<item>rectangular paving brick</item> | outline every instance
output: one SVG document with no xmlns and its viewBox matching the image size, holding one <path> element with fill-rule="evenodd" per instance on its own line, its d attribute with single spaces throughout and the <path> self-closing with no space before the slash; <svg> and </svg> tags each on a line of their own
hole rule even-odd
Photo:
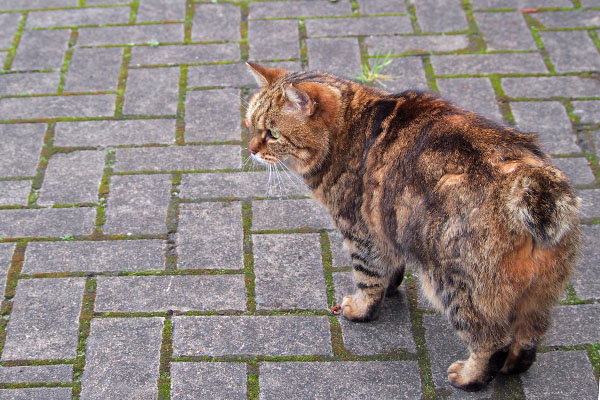
<svg viewBox="0 0 600 400">
<path fill-rule="evenodd" d="M 431 56 L 431 61 L 436 75 L 465 74 L 492 74 L 515 73 L 531 73 L 536 72 L 541 73 L 548 72 L 540 54 L 536 53 L 500 53 L 498 54 L 448 55 L 437 55 Z"/>
<path fill-rule="evenodd" d="M 482 33 L 486 44 L 487 50 L 538 50 L 530 30 L 521 12 L 480 12 L 474 14 L 476 22 Z"/>
<path fill-rule="evenodd" d="M 339 231 L 335 230 L 327 231 L 330 243 L 330 248 L 332 255 L 332 267 L 352 267 L 352 261 L 349 253 L 343 246 L 343 236 Z"/>
<path fill-rule="evenodd" d="M 368 37 L 364 40 L 369 49 L 369 54 L 373 56 L 379 51 L 383 55 L 390 51 L 394 54 L 401 54 L 409 52 L 448 52 L 460 50 L 468 47 L 469 44 L 467 35 L 439 35 L 434 36 L 392 36 Z M 388 73 L 390 67 L 386 67 L 383 73 Z"/>
<path fill-rule="evenodd" d="M 328 317 L 324 316 L 203 316 L 183 317 L 175 316 L 173 320 L 173 357 L 188 356 L 257 355 L 287 356 L 298 355 L 332 355 L 330 330 Z"/>
<path fill-rule="evenodd" d="M 391 59 L 391 63 L 385 68 L 384 74 L 389 76 L 376 84 L 379 88 L 389 92 L 394 92 L 398 93 L 405 90 L 429 90 L 426 76 L 424 71 L 422 58 L 417 56 L 411 56 L 407 57 L 396 57 Z M 371 64 L 374 64 L 374 59 L 371 59 Z"/>
<path fill-rule="evenodd" d="M 256 277 L 255 297 L 257 309 L 327 309 L 326 283 L 324 275 L 319 234 L 294 234 L 292 235 L 253 235 L 254 269 Z"/>
<path fill-rule="evenodd" d="M 100 318 L 92 319 L 90 333 L 86 343 L 86 357 L 85 368 L 81 378 L 81 399 L 103 399 L 110 398 L 149 399 L 157 397 L 157 383 L 159 376 L 160 347 L 162 338 L 163 318 L 154 318 Z"/>
<path fill-rule="evenodd" d="M 309 57 L 309 69 L 322 71 L 331 73 L 346 77 L 354 78 L 360 74 L 362 65 L 358 40 L 355 38 L 325 38 L 321 39 L 306 39 Z M 335 58 L 330 57 L 332 54 L 336 54 Z"/>
<path fill-rule="evenodd" d="M 501 83 L 506 94 L 510 97 L 544 98 L 557 96 L 564 97 L 592 97 L 597 96 L 600 91 L 600 84 L 597 80 L 583 77 L 573 76 L 558 76 L 556 77 L 534 77 L 512 78 L 502 78 Z"/>
<path fill-rule="evenodd" d="M 115 95 L 107 94 L 101 94 L 99 95 L 57 96 L 43 97 L 7 98 L 0 99 L 0 120 L 9 119 L 61 118 L 88 117 L 96 117 L 111 116 L 114 114 L 115 100 Z"/>
<path fill-rule="evenodd" d="M 123 107 L 123 114 L 152 115 L 172 115 L 176 113 L 179 96 L 179 84 L 180 68 L 153 68 L 151 69 L 139 69 L 129 70 L 125 95 L 125 101 Z M 154 85 L 147 85 L 151 80 Z"/>
<path fill-rule="evenodd" d="M 243 269 L 243 236 L 241 203 L 235 202 L 221 203 L 181 204 L 179 214 L 179 224 L 176 239 L 178 246 L 178 269 Z M 206 232 L 212 232 L 208 236 Z"/>
<path fill-rule="evenodd" d="M 175 137 L 175 119 L 163 119 L 143 120 L 99 121 L 59 122 L 55 125 L 54 146 L 100 146 L 136 144 L 170 144 L 174 143 Z"/>
<path fill-rule="evenodd" d="M 597 269 L 600 264 L 600 225 L 582 225 L 582 247 L 579 259 L 578 259 L 575 272 L 571 279 L 577 295 L 581 299 L 596 299 L 600 298 L 600 280 L 598 276 Z"/>
<path fill-rule="evenodd" d="M 2 4 L 2 9 L 5 10 L 33 9 L 43 8 L 50 7 L 74 7 L 78 6 L 78 0 L 4 0 Z"/>
<path fill-rule="evenodd" d="M 0 367 L 0 382 L 5 383 L 45 382 L 71 382 L 73 378 L 73 367 L 69 364 L 65 364 L 63 365 L 54 365 L 24 366 Z"/>
<path fill-rule="evenodd" d="M 289 398 L 338 399 L 361 398 L 400 399 L 405 400 L 421 398 L 421 384 L 418 365 L 416 361 L 390 362 L 369 361 L 363 362 L 344 362 L 268 362 L 260 364 L 260 370 L 259 383 L 261 391 L 261 399 L 280 399 Z"/>
<path fill-rule="evenodd" d="M 248 68 L 244 63 L 238 64 L 209 65 L 195 66 L 188 67 L 188 77 L 187 84 L 188 88 L 193 88 L 211 86 L 228 86 L 241 87 L 256 86 L 255 81 L 249 72 Z"/>
<path fill-rule="evenodd" d="M 179 362 L 171 364 L 170 370 L 171 374 L 171 399 L 176 400 L 216 399 L 218 398 L 236 400 L 243 400 L 247 399 L 247 375 L 245 363 L 231 363 L 221 362 L 217 363 L 201 362 Z"/>
<path fill-rule="evenodd" d="M 130 7 L 108 7 L 106 8 L 93 8 L 77 9 L 33 11 L 28 14 L 26 25 L 26 29 L 61 27 L 85 25 L 92 25 L 128 23 L 129 19 Z"/>
<path fill-rule="evenodd" d="M 39 154 L 41 150 L 46 129 L 46 124 L 10 124 L 8 125 L 0 124 L 0 137 L 2 137 L 2 146 L 0 146 L 0 176 L 34 176 L 39 160 Z"/>
<path fill-rule="evenodd" d="M 241 106 L 240 91 L 235 89 L 223 89 L 219 90 L 208 90 L 188 92 L 186 96 L 186 114 L 185 118 L 186 126 L 185 138 L 186 142 L 214 142 L 241 139 L 241 116 L 239 111 Z"/>
<path fill-rule="evenodd" d="M 106 211 L 106 221 L 103 227 L 104 233 L 166 233 L 166 221 L 167 209 L 170 197 L 171 179 L 170 175 L 126 175 L 122 176 L 112 176 L 110 186 L 110 191 Z"/>
<path fill-rule="evenodd" d="M 422 30 L 426 32 L 439 32 L 460 31 L 468 29 L 466 17 L 460 0 L 453 0 L 444 2 L 444 7 L 440 7 L 436 0 L 422 0 L 415 4 L 417 19 Z"/>
<path fill-rule="evenodd" d="M 540 35 L 544 43 L 546 49 L 549 53 L 550 59 L 557 72 L 565 72 L 596 71 L 600 69 L 600 55 L 587 31 L 560 31 L 556 32 L 546 31 L 541 31 Z M 577 42 L 577 46 L 572 45 Z M 600 21 L 600 13 L 598 18 Z"/>
<path fill-rule="evenodd" d="M 548 28 L 559 28 L 582 27 L 596 27 L 600 26 L 600 11 L 594 10 L 587 11 L 560 11 L 545 13 L 536 13 L 535 18 Z"/>
<path fill-rule="evenodd" d="M 192 33 L 192 41 L 217 41 L 226 40 L 235 41 L 240 40 L 240 33 L 241 11 L 239 6 L 232 4 L 196 4 L 193 22 Z"/>
<path fill-rule="evenodd" d="M 32 181 L 28 180 L 21 180 L 17 181 L 0 181 L 0 205 L 27 205 L 28 198 L 31 188 Z"/>
<path fill-rule="evenodd" d="M 595 189 L 591 190 L 581 190 L 576 193 L 581 199 L 581 204 L 580 217 L 587 219 L 596 218 L 600 217 L 600 189 Z"/>
<path fill-rule="evenodd" d="M 17 73 L 0 75 L 0 95 L 31 94 L 47 94 L 56 93 L 59 85 L 60 77 L 59 73 L 49 72 L 51 73 Z"/>
<path fill-rule="evenodd" d="M 498 122 L 502 122 L 503 118 L 497 102 L 494 90 L 489 79 L 483 78 L 456 78 L 452 79 L 438 79 L 437 83 L 440 90 L 441 94 L 454 102 L 458 105 L 468 110 L 477 112 Z"/>
<path fill-rule="evenodd" d="M 294 20 L 270 20 L 268 21 L 250 21 L 248 24 L 248 40 L 250 47 L 250 59 L 256 60 L 299 58 L 300 54 L 300 49 L 298 25 L 298 21 Z M 277 47 L 272 44 L 277 42 Z"/>
<path fill-rule="evenodd" d="M 253 2 L 249 4 L 250 8 L 249 19 L 272 18 L 289 18 L 304 17 L 327 16 L 336 16 L 351 15 L 352 11 L 349 3 L 345 2 L 327 3 L 323 3 L 316 7 L 312 1 L 308 0 L 291 2 L 281 1 L 276 1 L 268 3 L 258 2 Z"/>
<path fill-rule="evenodd" d="M 7 49 L 11 47 L 13 39 L 20 21 L 21 15 L 14 13 L 16 14 L 0 14 L 0 49 Z M 4 4 L 2 7 L 4 8 Z"/>
<path fill-rule="evenodd" d="M 40 192 L 38 200 L 38 204 L 43 205 L 49 205 L 57 203 L 98 203 L 98 191 L 103 172 L 105 153 L 102 151 L 76 151 L 71 153 L 61 154 L 54 154 L 50 159 L 46 168 L 44 179 Z"/>
<path fill-rule="evenodd" d="M 600 101 L 573 101 L 572 105 L 574 109 L 573 112 L 579 119 L 581 123 L 600 123 Z"/>
<path fill-rule="evenodd" d="M 121 60 L 123 52 L 122 48 L 76 48 L 73 52 L 66 78 L 64 91 L 69 92 L 102 91 L 116 90 L 121 66 Z"/>
<path fill-rule="evenodd" d="M 549 346 L 559 345 L 557 346 L 575 345 L 600 342 L 600 331 L 597 326 L 600 326 L 600 304 L 583 304 L 575 306 L 560 306 L 555 308 L 552 314 L 553 320 L 543 344 Z"/>
<path fill-rule="evenodd" d="M 405 13 L 407 12 L 405 4 L 403 0 L 359 0 L 358 2 L 361 15 L 362 14 L 384 14 Z"/>
<path fill-rule="evenodd" d="M 238 44 L 230 43 L 224 44 L 204 44 L 157 46 L 158 47 L 146 46 L 133 47 L 130 66 L 154 65 L 161 64 L 167 65 L 188 64 L 211 62 L 236 61 L 240 59 L 240 52 Z"/>
<path fill-rule="evenodd" d="M 557 7 L 572 8 L 574 4 L 569 0 L 474 0 L 471 2 L 474 9 L 505 9 L 509 8 L 514 9 L 532 8 L 541 7 Z"/>
<path fill-rule="evenodd" d="M 12 70 L 30 70 L 53 69 L 58 70 L 61 68 L 67 47 L 70 33 L 68 30 L 47 30 L 45 31 L 24 31 L 19 42 L 16 55 L 12 63 Z"/>
<path fill-rule="evenodd" d="M 95 208 L 87 207 L 80 207 L 76 208 L 27 209 L 0 210 L 0 237 L 10 238 L 23 237 L 61 237 L 65 235 L 84 235 L 91 234 L 94 228 L 94 223 L 96 212 Z"/>
<path fill-rule="evenodd" d="M 334 228 L 333 221 L 327 210 L 312 199 L 302 199 L 298 200 L 272 200 L 252 201 L 253 215 L 252 230 L 291 229 L 308 228 L 319 229 L 323 228 L 330 229 Z M 290 215 L 295 215 L 295 218 L 289 218 Z"/>
<path fill-rule="evenodd" d="M 566 174 L 573 185 L 588 185 L 596 183 L 596 179 L 590 167 L 590 163 L 585 157 L 571 157 L 567 158 L 556 158 L 552 159 L 552 163 Z"/>
<path fill-rule="evenodd" d="M 69 387 L 56 387 L 52 388 L 32 388 L 10 389 L 4 389 L 0 390 L 0 399 L 13 400 L 30 400 L 34 399 L 45 400 L 68 400 L 72 399 L 72 389 Z"/>
<path fill-rule="evenodd" d="M 164 269 L 164 253 L 165 242 L 160 240 L 120 240 L 116 241 L 70 241 L 48 242 L 32 242 L 28 244 L 22 269 L 22 273 L 27 274 L 50 272 L 65 272 L 86 271 L 91 272 L 124 271 L 159 270 Z"/>
<path fill-rule="evenodd" d="M 78 322 L 85 282 L 83 278 L 58 278 L 54 279 L 45 279 L 19 280 L 16 290 L 11 317 L 6 329 L 7 334 L 6 341 L 2 354 L 2 360 L 67 359 L 75 358 L 78 339 Z"/>
<path fill-rule="evenodd" d="M 11 243 L 0 243 L 0 294 L 3 294 L 5 287 L 7 274 L 11 264 L 12 260 L 13 253 L 15 248 L 15 244 Z"/>
<path fill-rule="evenodd" d="M 244 276 L 240 275 L 188 276 L 143 276 L 101 277 L 97 278 L 97 293 L 94 307 L 96 312 L 150 312 L 174 310 L 180 311 L 233 310 L 246 311 L 246 302 Z"/>
<path fill-rule="evenodd" d="M 136 17 L 136 23 L 144 22 L 165 21 L 185 21 L 186 5 L 185 0 L 145 0 L 140 2 Z"/>
<path fill-rule="evenodd" d="M 413 33 L 412 26 L 409 16 L 385 16 L 381 17 L 350 18 L 312 19 L 305 21 L 308 37 L 331 36 L 366 35 L 388 34 L 397 33 Z"/>
<path fill-rule="evenodd" d="M 119 44 L 123 45 L 130 44 L 145 44 L 154 41 L 161 43 L 166 43 L 183 42 L 184 36 L 184 31 L 183 24 L 160 24 L 156 25 L 121 26 L 113 27 L 91 28 L 82 28 L 78 30 L 79 34 L 77 42 L 77 46 L 85 46 L 102 45 Z"/>
</svg>

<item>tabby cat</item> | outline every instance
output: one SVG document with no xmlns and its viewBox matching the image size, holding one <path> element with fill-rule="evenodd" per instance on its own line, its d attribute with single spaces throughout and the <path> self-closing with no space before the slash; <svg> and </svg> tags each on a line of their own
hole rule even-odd
<svg viewBox="0 0 600 400">
<path fill-rule="evenodd" d="M 457 333 L 468 345 L 471 356 L 448 367 L 448 379 L 453 386 L 469 391 L 479 390 L 491 381 L 498 372 L 510 374 L 525 372 L 535 360 L 537 346 L 549 327 L 551 311 L 572 272 L 580 240 L 578 212 L 579 201 L 565 175 L 552 165 L 547 155 L 540 150 L 536 137 L 496 123 L 475 113 L 466 111 L 434 94 L 414 91 L 392 94 L 329 74 L 316 72 L 295 72 L 248 63 L 261 89 L 249 102 L 245 122 L 251 134 L 249 151 L 255 159 L 265 163 L 283 162 L 302 177 L 316 199 L 328 209 L 344 237 L 345 247 L 350 251 L 357 291 L 331 310 L 352 321 L 365 322 L 376 318 L 386 295 L 395 292 L 403 277 L 405 266 L 419 270 L 423 291 L 434 306 L 446 314 Z"/>
</svg>

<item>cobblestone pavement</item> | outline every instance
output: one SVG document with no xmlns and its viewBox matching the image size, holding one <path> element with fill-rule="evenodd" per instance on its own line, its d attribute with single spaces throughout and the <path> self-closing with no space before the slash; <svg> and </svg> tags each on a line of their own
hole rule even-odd
<svg viewBox="0 0 600 400">
<path fill-rule="evenodd" d="M 0 238 L 0 281 L 4 290 L 0 323 L 0 399 L 230 399 L 363 398 L 426 399 L 596 399 L 600 369 L 600 0 L 311 0 L 289 1 L 94 0 L 0 0 Z M 575 184 L 583 201 L 584 251 L 535 366 L 521 377 L 499 377 L 486 391 L 472 395 L 452 389 L 446 381 L 446 366 L 467 352 L 441 315 L 434 313 L 419 292 L 416 274 L 410 274 L 397 297 L 387 302 L 380 321 L 356 325 L 329 315 L 327 308 L 352 288 L 349 260 L 328 215 L 281 171 L 285 186 L 267 193 L 268 174 L 246 165 L 248 133 L 242 122 L 245 103 L 256 88 L 242 61 L 253 60 L 297 70 L 319 69 L 355 78 L 364 64 L 389 51 L 393 59 L 383 72 L 396 78 L 385 82 L 389 91 L 416 88 L 437 91 L 461 105 L 539 135 L 544 147 Z"/>
</svg>

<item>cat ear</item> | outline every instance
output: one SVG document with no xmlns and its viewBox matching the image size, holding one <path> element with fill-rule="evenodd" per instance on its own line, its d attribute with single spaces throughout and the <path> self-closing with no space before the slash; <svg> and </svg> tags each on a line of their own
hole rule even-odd
<svg viewBox="0 0 600 400">
<path fill-rule="evenodd" d="M 274 68 L 270 68 L 266 67 L 250 62 L 246 62 L 246 64 L 249 68 L 257 83 L 259 87 L 264 87 L 270 84 L 276 80 L 283 75 L 287 73 L 286 69 Z"/>
<path fill-rule="evenodd" d="M 285 86 L 284 90 L 287 98 L 291 102 L 298 108 L 306 113 L 307 116 L 311 116 L 315 112 L 317 104 L 312 100 L 308 93 L 291 83 Z"/>
</svg>

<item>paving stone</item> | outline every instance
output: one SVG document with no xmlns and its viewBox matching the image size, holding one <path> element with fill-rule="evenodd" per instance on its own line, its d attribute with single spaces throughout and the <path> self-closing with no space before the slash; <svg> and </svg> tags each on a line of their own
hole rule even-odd
<svg viewBox="0 0 600 400">
<path fill-rule="evenodd" d="M 475 111 L 498 122 L 502 122 L 503 118 L 498 105 L 494 91 L 490 81 L 486 78 L 456 78 L 452 79 L 438 79 L 437 83 L 442 95 L 448 98 L 464 109 Z"/>
<path fill-rule="evenodd" d="M 579 119 L 581 123 L 600 123 L 600 101 L 573 101 L 572 104 L 573 108 L 573 112 Z"/>
<path fill-rule="evenodd" d="M 238 363 L 178 362 L 171 364 L 170 370 L 171 374 L 171 399 L 176 400 L 219 399 L 243 400 L 247 399 L 247 375 L 245 363 Z"/>
<path fill-rule="evenodd" d="M 13 205 L 27 205 L 28 197 L 30 193 L 32 181 L 28 180 L 20 180 L 18 181 L 0 181 L 0 206 Z"/>
<path fill-rule="evenodd" d="M 72 389 L 69 387 L 58 387 L 54 388 L 32 388 L 10 389 L 0 389 L 0 399 L 13 400 L 68 400 L 72 399 Z"/>
<path fill-rule="evenodd" d="M 353 355 L 370 355 L 388 353 L 399 350 L 415 352 L 416 349 L 411 328 L 410 314 L 407 300 L 404 290 L 400 289 L 396 296 L 385 299 L 378 320 L 367 323 L 356 323 L 348 321 L 342 317 L 339 318 L 342 329 L 344 345 Z M 340 304 L 344 296 L 355 293 L 356 289 L 351 272 L 333 273 L 336 304 Z"/>
<path fill-rule="evenodd" d="M 129 22 L 130 7 L 107 7 L 105 8 L 93 8 L 77 9 L 33 11 L 28 14 L 26 25 L 26 29 L 39 28 L 65 27 L 70 26 L 93 25 L 125 23 Z"/>
<path fill-rule="evenodd" d="M 153 239 L 153 240 L 86 241 L 32 242 L 28 244 L 22 269 L 23 274 L 32 274 L 48 272 L 72 272 L 83 271 L 100 273 L 110 271 L 129 271 L 160 270 L 164 269 L 164 253 L 165 241 Z"/>
<path fill-rule="evenodd" d="M 312 199 L 302 199 L 298 200 L 281 200 L 275 201 L 271 200 L 255 201 L 252 202 L 253 212 L 252 230 L 258 230 L 281 229 L 291 229 L 308 228 L 319 229 L 323 228 L 330 229 L 334 229 L 333 221 L 327 210 Z M 291 214 L 296 217 L 290 218 Z"/>
<path fill-rule="evenodd" d="M 62 118 L 89 117 L 95 117 L 112 116 L 114 113 L 115 95 L 109 94 L 102 94 L 98 95 L 87 95 L 65 96 L 10 98 L 0 99 L 0 120 L 8 119 Z"/>
<path fill-rule="evenodd" d="M 540 54 L 536 53 L 498 53 L 496 54 L 477 54 L 455 55 L 437 55 L 431 56 L 431 61 L 433 65 L 436 75 L 459 74 L 492 74 L 515 73 L 532 73 L 536 72 L 543 73 L 548 72 Z"/>
<path fill-rule="evenodd" d="M 330 242 L 330 248 L 332 255 L 332 267 L 352 267 L 352 262 L 349 253 L 343 246 L 343 236 L 339 231 L 335 230 L 330 230 L 328 234 Z"/>
<path fill-rule="evenodd" d="M 86 0 L 86 4 L 87 6 L 96 5 L 104 5 L 123 4 L 128 4 L 132 1 L 130 0 Z"/>
<path fill-rule="evenodd" d="M 196 4 L 193 22 L 192 37 L 192 41 L 213 41 L 228 40 L 235 41 L 240 40 L 240 33 L 241 11 L 240 7 L 232 4 Z"/>
<path fill-rule="evenodd" d="M 401 0 L 362 0 L 358 1 L 360 13 L 363 14 L 384 14 L 405 13 L 407 12 L 405 3 Z"/>
<path fill-rule="evenodd" d="M 0 243 L 0 289 L 0 294 L 4 293 L 4 289 L 6 285 L 6 279 L 8 271 L 10 267 L 15 246 L 13 243 Z"/>
<path fill-rule="evenodd" d="M 261 399 L 303 398 L 324 399 L 367 398 L 392 399 L 415 399 L 421 397 L 421 384 L 418 366 L 415 361 L 391 362 L 368 361 L 364 362 L 268 362 L 260 364 L 259 385 L 261 389 Z"/>
<path fill-rule="evenodd" d="M 121 61 L 123 50 L 119 48 L 76 48 L 73 53 L 66 78 L 65 86 L 64 90 L 68 92 L 101 91 L 116 90 L 121 66 Z"/>
<path fill-rule="evenodd" d="M 553 320 L 543 344 L 547 346 L 557 346 L 575 345 L 600 342 L 600 331 L 597 326 L 600 326 L 600 304 L 583 304 L 575 306 L 559 306 L 555 308 L 552 314 Z"/>
<path fill-rule="evenodd" d="M 73 367 L 69 364 L 64 365 L 54 365 L 24 366 L 0 367 L 0 382 L 5 383 L 45 382 L 71 382 L 73 378 Z"/>
<path fill-rule="evenodd" d="M 60 77 L 60 73 L 17 73 L 13 74 L 6 74 L 0 75 L 0 95 L 31 94 L 37 94 L 56 93 L 59 85 Z"/>
<path fill-rule="evenodd" d="M 136 19 L 137 23 L 143 22 L 162 21 L 184 21 L 186 12 L 185 0 L 142 0 L 137 12 Z"/>
<path fill-rule="evenodd" d="M 249 19 L 272 18 L 289 18 L 304 17 L 327 16 L 336 16 L 351 15 L 352 11 L 349 2 L 321 3 L 317 8 L 313 1 L 308 0 L 291 2 L 281 1 L 275 1 L 267 3 L 259 2 L 254 2 L 249 4 Z"/>
<path fill-rule="evenodd" d="M 176 241 L 178 245 L 178 269 L 243 269 L 243 240 L 242 211 L 240 202 L 211 203 L 189 204 L 180 204 L 178 231 L 176 235 Z M 211 235 L 206 235 L 206 232 L 211 232 Z"/>
<path fill-rule="evenodd" d="M 521 12 L 485 12 L 474 14 L 476 22 L 482 33 L 488 50 L 538 50 L 530 30 Z"/>
<path fill-rule="evenodd" d="M 96 312 L 150 312 L 174 310 L 180 311 L 209 310 L 235 310 L 246 311 L 246 302 L 244 276 L 240 275 L 188 276 L 141 276 L 101 277 L 97 278 L 97 293 L 94 307 Z"/>
<path fill-rule="evenodd" d="M 135 148 L 125 148 L 117 150 L 115 170 L 120 171 L 153 170 L 153 171 L 176 170 L 232 169 L 240 167 L 240 147 L 232 145 L 212 145 L 210 146 L 181 146 L 159 147 Z"/>
<path fill-rule="evenodd" d="M 322 39 L 306 39 L 309 58 L 309 69 L 332 73 L 341 76 L 353 78 L 361 73 L 361 60 L 359 44 L 357 38 L 326 38 Z M 336 54 L 335 58 L 330 57 L 332 54 Z"/>
<path fill-rule="evenodd" d="M 4 0 L 2 3 L 2 10 L 34 9 L 50 7 L 74 7 L 78 6 L 78 0 Z"/>
<path fill-rule="evenodd" d="M 254 269 L 256 277 L 255 300 L 258 309 L 327 309 L 326 285 L 321 255 L 320 234 L 294 234 L 292 235 L 253 235 Z"/>
<path fill-rule="evenodd" d="M 95 208 L 85 207 L 78 208 L 27 209 L 20 209 L 4 210 L 0 211 L 0 237 L 10 238 L 25 237 L 61 237 L 65 235 L 84 235 L 91 234 L 94 228 L 94 221 L 96 213 Z"/>
<path fill-rule="evenodd" d="M 86 343 L 86 359 L 85 368 L 81 378 L 81 399 L 105 399 L 110 398 L 119 399 L 147 399 L 156 398 L 159 373 L 160 350 L 163 325 L 163 318 L 100 318 L 92 319 L 90 333 Z"/>
<path fill-rule="evenodd" d="M 233 89 L 223 89 L 219 90 L 205 90 L 201 91 L 187 92 L 186 97 L 186 114 L 185 118 L 186 126 L 185 138 L 186 142 L 215 142 L 241 139 L 241 117 L 239 111 L 241 107 L 241 94 L 239 90 Z"/>
<path fill-rule="evenodd" d="M 550 59 L 557 72 L 588 71 L 596 71 L 600 69 L 600 57 L 592 40 L 586 31 L 559 31 L 555 32 L 547 31 L 541 31 L 540 34 L 546 48 L 549 52 Z M 577 42 L 577 46 L 572 45 Z M 600 22 L 600 14 L 598 18 Z"/>
<path fill-rule="evenodd" d="M 597 96 L 600 91 L 600 84 L 597 80 L 583 77 L 571 76 L 558 76 L 556 77 L 534 77 L 512 78 L 502 78 L 501 83 L 506 94 L 510 97 L 544 98 L 556 96 L 567 97 L 592 97 Z"/>
<path fill-rule="evenodd" d="M 600 1 L 598 0 L 580 0 L 581 7 L 583 8 L 600 7 Z"/>
<path fill-rule="evenodd" d="M 537 134 L 541 145 L 546 152 L 553 153 L 568 153 L 581 151 L 576 143 L 577 138 L 573 133 L 569 117 L 563 105 L 559 102 L 547 101 L 539 102 L 514 102 L 510 104 L 512 111 L 517 123 L 518 128 L 523 131 Z"/>
<path fill-rule="evenodd" d="M 328 317 L 324 316 L 203 316 L 183 317 L 175 316 L 173 320 L 173 357 L 188 356 L 255 355 L 272 356 L 319 355 L 332 355 L 330 330 Z"/>
<path fill-rule="evenodd" d="M 587 159 L 582 157 L 575 158 L 556 158 L 551 161 L 556 167 L 565 172 L 567 176 L 573 185 L 586 185 L 595 183 L 595 177 L 593 174 Z"/>
<path fill-rule="evenodd" d="M 178 45 L 160 46 L 153 47 L 147 46 L 133 47 L 130 65 L 140 66 L 143 65 L 157 65 L 155 64 L 167 65 L 188 64 L 209 62 L 236 61 L 240 59 L 239 45 L 236 43 L 229 43 L 225 44 Z"/>
<path fill-rule="evenodd" d="M 78 322 L 85 282 L 83 278 L 58 278 L 52 279 L 19 280 L 17 287 L 10 319 L 6 329 L 6 341 L 2 354 L 2 360 L 66 359 L 75 358 L 78 339 Z"/>
<path fill-rule="evenodd" d="M 11 66 L 13 70 L 31 70 L 52 69 L 59 70 L 62 65 L 70 34 L 68 30 L 49 30 L 43 31 L 24 31 L 21 37 L 16 54 Z"/>
<path fill-rule="evenodd" d="M 0 14 L 0 48 L 7 49 L 11 47 L 13 39 L 17 29 L 21 15 L 17 14 Z M 1 6 L 4 8 L 4 5 Z"/>
<path fill-rule="evenodd" d="M 468 26 L 465 14 L 460 1 L 456 0 L 448 1 L 444 3 L 444 7 L 440 7 L 437 0 L 422 0 L 415 4 L 417 18 L 421 29 L 425 32 L 443 32 L 467 30 Z"/>
<path fill-rule="evenodd" d="M 248 24 L 248 41 L 250 45 L 250 60 L 256 60 L 277 59 L 300 58 L 300 51 L 298 21 L 294 20 L 272 20 L 268 21 L 250 21 Z M 272 45 L 277 42 L 277 46 Z"/>
<path fill-rule="evenodd" d="M 555 11 L 557 12 L 541 13 L 537 13 L 532 15 L 547 28 L 588 27 L 595 27 L 600 26 L 600 11 Z"/>
<path fill-rule="evenodd" d="M 175 114 L 177 110 L 177 105 L 179 98 L 179 86 L 180 68 L 153 68 L 151 69 L 141 69 L 129 70 L 123 108 L 123 114 L 163 115 L 166 114 Z M 148 86 L 148 82 L 154 83 Z"/>
<path fill-rule="evenodd" d="M 161 43 L 183 42 L 184 38 L 184 31 L 183 24 L 159 24 L 155 25 L 121 26 L 113 27 L 91 28 L 82 28 L 78 30 L 79 35 L 76 45 L 80 46 L 106 45 L 115 44 L 144 44 L 155 41 Z"/>
<path fill-rule="evenodd" d="M 348 18 L 314 19 L 306 20 L 306 26 L 308 37 L 331 36 L 366 35 L 388 34 L 395 33 L 412 33 L 412 25 L 409 16 L 385 16 L 381 17 Z"/>
<path fill-rule="evenodd" d="M 255 81 L 245 64 L 239 64 L 212 65 L 192 66 L 188 67 L 188 77 L 187 84 L 188 88 L 211 86 L 234 86 L 239 87 L 256 86 Z"/>
<path fill-rule="evenodd" d="M 427 78 L 425 74 L 421 57 L 403 57 L 393 58 L 390 64 L 384 69 L 384 74 L 390 76 L 375 85 L 388 92 L 400 92 L 406 90 L 428 90 Z"/>
<path fill-rule="evenodd" d="M 170 144 L 174 143 L 175 135 L 175 119 L 156 119 L 154 120 L 135 120 L 101 121 L 59 122 L 55 124 L 55 131 L 54 146 L 111 146 L 133 144 Z"/>
<path fill-rule="evenodd" d="M 103 151 L 76 151 L 70 153 L 53 155 L 48 162 L 38 200 L 38 205 L 50 205 L 56 203 L 96 203 L 98 200 L 98 190 L 103 172 L 105 155 Z"/>
<path fill-rule="evenodd" d="M 411 52 L 448 52 L 455 51 L 467 48 L 469 44 L 467 35 L 437 35 L 433 36 L 393 36 L 367 37 L 365 40 L 371 55 L 375 55 L 379 50 L 381 55 L 391 51 L 394 54 L 401 54 Z M 394 61 L 402 59 L 393 58 Z M 386 73 L 390 67 L 386 67 Z"/>
<path fill-rule="evenodd" d="M 39 153 L 43 144 L 43 138 L 45 134 L 46 124 L 14 124 L 12 125 L 0 125 L 0 135 L 2 138 L 2 146 L 0 146 L 0 176 L 34 176 L 39 159 Z"/>
<path fill-rule="evenodd" d="M 600 280 L 598 277 L 598 267 L 600 264 L 600 225 L 582 225 L 582 247 L 580 255 L 577 261 L 575 273 L 571 279 L 577 295 L 581 299 L 600 299 Z"/>
<path fill-rule="evenodd" d="M 171 179 L 170 175 L 126 175 L 122 176 L 112 176 L 110 186 L 110 192 L 106 212 L 106 221 L 103 227 L 104 233 L 166 233 L 166 219 L 167 209 L 170 197 Z"/>
<path fill-rule="evenodd" d="M 592 190 L 582 190 L 578 191 L 577 195 L 581 198 L 581 207 L 580 216 L 587 219 L 600 217 L 600 189 L 596 189 Z"/>
<path fill-rule="evenodd" d="M 572 8 L 573 6 L 572 2 L 568 0 L 472 0 L 472 5 L 473 9 L 505 9 L 509 8 L 516 9 L 543 7 L 557 7 Z"/>
</svg>

